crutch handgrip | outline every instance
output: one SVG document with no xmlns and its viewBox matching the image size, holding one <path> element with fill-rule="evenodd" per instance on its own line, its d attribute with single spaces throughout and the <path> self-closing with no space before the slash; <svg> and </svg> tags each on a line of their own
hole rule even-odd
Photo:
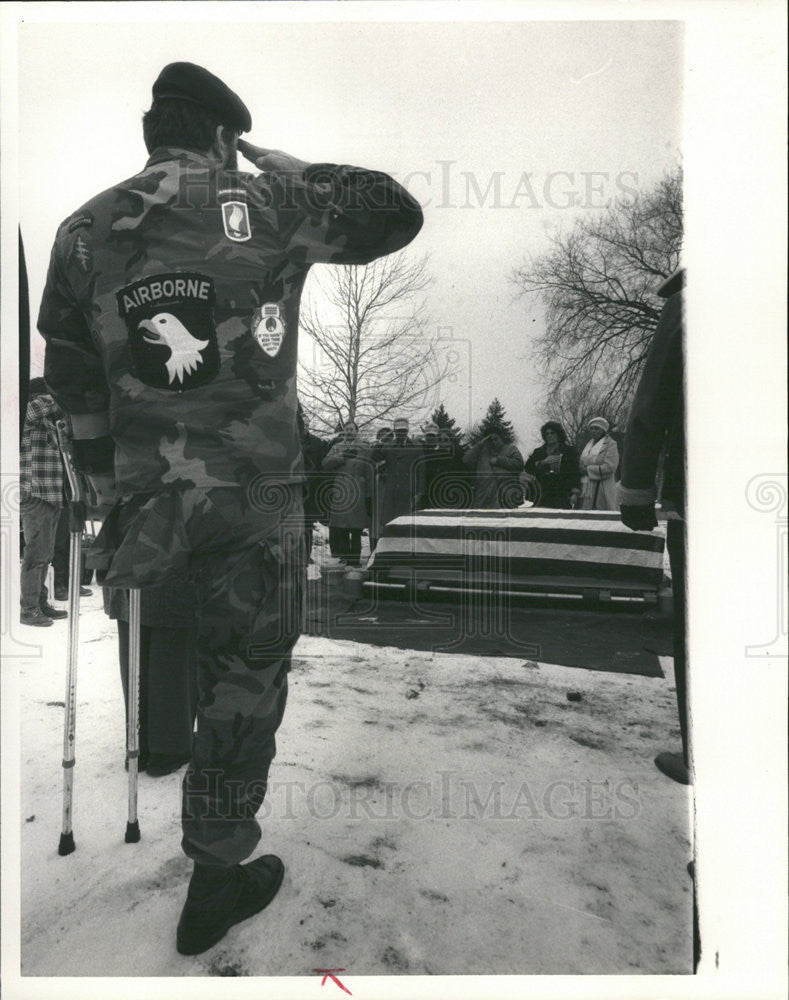
<svg viewBox="0 0 789 1000">
<path fill-rule="evenodd" d="M 57 420 L 56 427 L 58 445 L 64 465 L 69 491 L 69 501 L 72 503 L 85 501 L 85 492 L 81 479 L 77 472 L 72 442 L 68 432 L 68 426 L 64 420 Z"/>
</svg>

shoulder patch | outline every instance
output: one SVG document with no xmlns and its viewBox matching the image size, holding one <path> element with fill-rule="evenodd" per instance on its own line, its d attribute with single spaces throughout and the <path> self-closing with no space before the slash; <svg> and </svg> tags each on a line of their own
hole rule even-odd
<svg viewBox="0 0 789 1000">
<path fill-rule="evenodd" d="M 244 242 L 250 240 L 252 235 L 248 205 L 245 190 L 226 188 L 218 192 L 225 236 L 234 242 Z"/>
<path fill-rule="evenodd" d="M 68 233 L 70 234 L 79 228 L 88 227 L 93 226 L 94 218 L 90 211 L 79 215 L 69 221 L 68 226 Z"/>
</svg>

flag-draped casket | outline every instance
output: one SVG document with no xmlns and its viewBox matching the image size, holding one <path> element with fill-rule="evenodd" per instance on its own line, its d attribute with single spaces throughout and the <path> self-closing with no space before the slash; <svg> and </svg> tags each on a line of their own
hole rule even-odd
<svg viewBox="0 0 789 1000">
<path fill-rule="evenodd" d="M 664 531 L 662 527 L 652 532 L 634 532 L 622 524 L 617 512 L 554 510 L 534 507 L 509 510 L 424 510 L 389 521 L 368 564 L 373 581 L 394 583 L 408 581 L 432 585 L 581 595 L 593 591 L 613 595 L 655 595 L 663 578 Z"/>
</svg>

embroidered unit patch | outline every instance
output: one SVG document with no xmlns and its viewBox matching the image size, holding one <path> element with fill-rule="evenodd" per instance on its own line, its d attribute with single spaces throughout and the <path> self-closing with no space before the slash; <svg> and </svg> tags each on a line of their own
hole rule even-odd
<svg viewBox="0 0 789 1000">
<path fill-rule="evenodd" d="M 181 272 L 147 277 L 123 288 L 116 293 L 119 314 L 126 322 L 135 376 L 149 386 L 177 391 L 194 388 L 213 380 L 219 370 L 219 355 L 213 313 L 215 291 L 212 279 L 202 274 Z"/>
<path fill-rule="evenodd" d="M 278 354 L 286 333 L 286 328 L 279 303 L 265 303 L 254 312 L 252 322 L 252 333 L 261 349 L 270 357 L 274 357 Z"/>
</svg>

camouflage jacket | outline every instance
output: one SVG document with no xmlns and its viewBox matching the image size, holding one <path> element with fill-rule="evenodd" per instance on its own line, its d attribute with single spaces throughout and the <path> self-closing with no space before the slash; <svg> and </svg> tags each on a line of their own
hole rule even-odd
<svg viewBox="0 0 789 1000">
<path fill-rule="evenodd" d="M 388 175 L 353 167 L 317 164 L 295 173 L 255 175 L 223 169 L 198 152 L 163 148 L 155 150 L 142 172 L 96 196 L 60 225 L 54 244 L 37 326 L 46 341 L 45 378 L 55 398 L 72 417 L 75 439 L 93 446 L 86 471 L 111 471 L 113 453 L 117 487 L 122 493 L 190 486 L 245 486 L 261 474 L 279 482 L 302 479 L 302 461 L 295 417 L 299 301 L 308 270 L 313 263 L 363 264 L 408 245 L 423 224 L 419 204 Z"/>
</svg>

